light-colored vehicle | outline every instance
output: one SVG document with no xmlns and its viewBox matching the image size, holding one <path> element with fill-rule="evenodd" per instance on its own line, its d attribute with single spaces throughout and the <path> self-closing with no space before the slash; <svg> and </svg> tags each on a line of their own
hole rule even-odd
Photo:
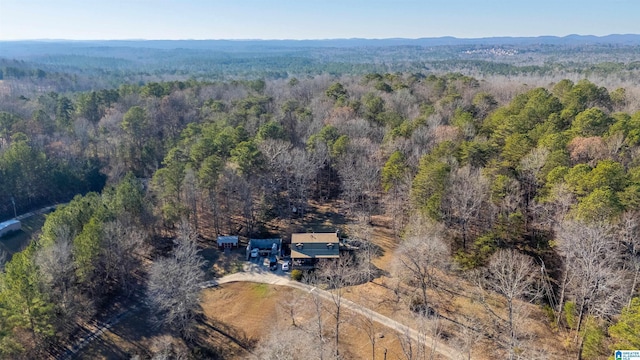
<svg viewBox="0 0 640 360">
<path fill-rule="evenodd" d="M 250 254 L 251 258 L 257 258 L 259 254 L 259 249 L 257 248 L 255 248 L 251 250 Z"/>
<path fill-rule="evenodd" d="M 290 269 L 289 264 L 288 262 L 283 262 L 282 265 L 282 271 L 288 271 Z"/>
<path fill-rule="evenodd" d="M 12 219 L 4 222 L 0 222 L 0 237 L 21 230 L 21 223 L 20 221 L 16 219 Z"/>
</svg>

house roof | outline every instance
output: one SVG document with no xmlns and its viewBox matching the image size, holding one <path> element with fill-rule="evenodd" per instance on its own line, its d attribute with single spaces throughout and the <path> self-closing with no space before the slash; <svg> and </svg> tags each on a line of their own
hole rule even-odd
<svg viewBox="0 0 640 360">
<path fill-rule="evenodd" d="M 292 234 L 291 253 L 291 257 L 299 259 L 304 258 L 339 258 L 339 240 L 336 233 L 299 233 L 297 234 Z"/>
<path fill-rule="evenodd" d="M 333 232 L 329 233 L 296 233 L 292 234 L 292 244 L 301 243 L 338 243 L 338 238 L 337 233 Z"/>
</svg>

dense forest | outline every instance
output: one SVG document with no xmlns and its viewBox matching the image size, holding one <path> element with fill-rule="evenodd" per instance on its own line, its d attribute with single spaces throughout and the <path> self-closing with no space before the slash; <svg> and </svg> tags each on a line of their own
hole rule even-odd
<svg viewBox="0 0 640 360">
<path fill-rule="evenodd" d="M 60 92 L 114 89 L 124 84 L 143 85 L 150 82 L 184 81 L 192 79 L 203 81 L 225 81 L 263 78 L 274 79 L 301 78 L 326 74 L 334 76 L 351 75 L 364 75 L 368 73 L 461 72 L 481 79 L 487 76 L 522 77 L 518 82 L 546 85 L 551 81 L 566 78 L 578 80 L 586 77 L 613 84 L 628 83 L 636 86 L 640 67 L 638 60 L 640 39 L 636 34 L 604 37 L 574 36 L 563 37 L 466 39 L 446 38 L 368 40 L 362 39 L 299 41 L 228 41 L 222 40 L 184 41 L 28 41 L 0 42 L 0 80 L 5 79 L 0 90 L 9 89 L 21 95 L 35 91 L 53 91 Z"/>
<path fill-rule="evenodd" d="M 607 65 L 599 63 L 571 67 L 571 80 L 559 77 L 558 65 L 523 65 L 477 60 L 450 60 L 432 63 L 433 71 L 387 71 L 377 64 L 360 65 L 359 75 L 348 75 L 353 66 L 330 75 L 324 65 L 313 70 L 323 74 L 265 76 L 231 80 L 192 79 L 126 82 L 133 73 L 107 74 L 108 83 L 91 83 L 92 76 L 67 71 L 68 59 L 52 57 L 40 60 L 44 70 L 25 61 L 3 60 L 3 78 L 14 83 L 0 98 L 0 218 L 13 217 L 12 198 L 20 212 L 67 201 L 48 217 L 43 229 L 23 252 L 14 255 L 0 274 L 0 356 L 22 359 L 51 353 L 75 332 L 77 324 L 90 321 L 116 297 L 136 293 L 147 283 L 150 294 L 174 274 L 162 273 L 167 268 L 198 269 L 196 238 L 212 239 L 218 234 L 269 235 L 275 220 L 288 224 L 312 211 L 311 203 L 333 203 L 353 223 L 371 224 L 373 216 L 387 216 L 400 243 L 398 257 L 430 248 L 416 272 L 426 269 L 423 292 L 412 304 L 417 310 L 430 308 L 426 289 L 446 287 L 431 273 L 431 268 L 474 282 L 508 299 L 509 317 L 491 320 L 502 330 L 486 339 L 512 358 L 525 355 L 536 339 L 526 337 L 515 302 L 531 302 L 545 311 L 554 330 L 576 335 L 569 349 L 586 359 L 607 356 L 613 348 L 638 347 L 640 254 L 640 92 L 633 85 L 639 68 L 635 62 Z M 165 324 L 190 339 L 186 323 L 195 316 L 164 311 Z M 519 71 L 540 79 L 536 85 L 517 83 Z M 60 82 L 80 80 L 92 86 L 57 88 Z M 169 309 L 165 298 L 154 297 L 159 308 Z M 103 64 L 118 73 L 117 59 Z M 602 80 L 604 85 L 585 79 L 583 73 Z M 85 70 L 95 58 L 80 60 Z M 444 261 L 433 261 L 433 254 L 441 254 Z M 419 287 L 415 272 L 410 285 Z"/>
</svg>

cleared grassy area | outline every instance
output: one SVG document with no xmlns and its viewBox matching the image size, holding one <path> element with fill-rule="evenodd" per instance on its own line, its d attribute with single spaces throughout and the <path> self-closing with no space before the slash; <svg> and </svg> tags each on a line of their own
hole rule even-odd
<svg viewBox="0 0 640 360">
<path fill-rule="evenodd" d="M 6 253 L 9 261 L 11 256 L 27 247 L 33 236 L 39 233 L 45 221 L 45 214 L 37 214 L 21 221 L 22 230 L 16 232 L 0 238 L 0 249 Z"/>
<path fill-rule="evenodd" d="M 256 358 L 250 354 L 261 340 L 269 337 L 273 332 L 289 329 L 292 325 L 289 311 L 286 304 L 287 299 L 295 298 L 299 299 L 295 313 L 296 324 L 310 331 L 314 328 L 315 314 L 311 305 L 312 301 L 308 293 L 290 288 L 263 284 L 245 283 L 229 283 L 216 288 L 202 290 L 202 317 L 198 325 L 197 335 L 195 340 L 194 353 L 204 354 L 201 358 L 241 360 Z M 153 326 L 149 309 L 142 308 L 128 316 L 119 323 L 105 331 L 103 335 L 80 352 L 74 359 L 126 359 L 136 355 L 149 358 L 153 350 L 161 343 L 172 343 L 187 347 L 180 338 Z M 362 325 L 363 319 L 359 316 L 345 311 L 341 334 L 342 355 L 344 359 L 371 359 L 371 345 Z M 374 331 L 377 335 L 375 360 L 382 360 L 386 349 L 388 359 L 400 359 L 404 357 L 398 334 L 376 322 Z M 331 339 L 333 326 L 331 316 L 325 312 L 324 317 L 327 339 Z M 325 307 L 330 308 L 332 304 L 326 303 Z M 300 359 L 305 359 L 304 354 L 300 354 Z"/>
<path fill-rule="evenodd" d="M 252 284 L 255 295 L 258 298 L 266 298 L 270 293 L 270 287 L 266 284 Z"/>
</svg>

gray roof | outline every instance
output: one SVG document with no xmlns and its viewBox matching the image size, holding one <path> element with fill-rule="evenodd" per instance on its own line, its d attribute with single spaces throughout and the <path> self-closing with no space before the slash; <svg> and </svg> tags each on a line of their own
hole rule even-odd
<svg viewBox="0 0 640 360">
<path fill-rule="evenodd" d="M 230 243 L 237 244 L 238 242 L 238 236 L 218 236 L 217 239 L 217 243 L 219 244 Z"/>
<path fill-rule="evenodd" d="M 278 238 L 273 238 L 269 239 L 250 239 L 249 244 L 250 249 L 257 248 L 261 250 L 271 250 L 273 246 L 274 243 L 277 244 L 278 249 L 282 248 L 281 247 L 282 239 Z"/>
<path fill-rule="evenodd" d="M 327 243 L 309 242 L 307 243 L 302 243 L 298 244 L 292 243 L 291 246 L 291 257 L 296 259 L 305 258 L 339 258 L 339 243 Z"/>
</svg>

